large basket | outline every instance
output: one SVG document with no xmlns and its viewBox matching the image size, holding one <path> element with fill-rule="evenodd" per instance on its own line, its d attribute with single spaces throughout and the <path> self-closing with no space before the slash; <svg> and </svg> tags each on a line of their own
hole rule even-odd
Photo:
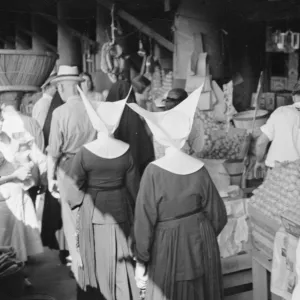
<svg viewBox="0 0 300 300">
<path fill-rule="evenodd" d="M 55 65 L 55 63 L 58 57 L 57 54 L 49 52 L 38 52 L 30 50 L 6 50 L 0 49 L 0 92 L 13 92 L 17 91 L 30 92 L 38 91 L 40 86 L 42 85 L 49 76 Z"/>
</svg>

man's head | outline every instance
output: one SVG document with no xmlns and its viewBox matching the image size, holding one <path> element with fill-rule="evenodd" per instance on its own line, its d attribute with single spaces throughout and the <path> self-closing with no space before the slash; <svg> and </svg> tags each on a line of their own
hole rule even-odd
<svg viewBox="0 0 300 300">
<path fill-rule="evenodd" d="M 61 99 L 65 102 L 71 97 L 78 95 L 77 87 L 78 83 L 79 82 L 74 81 L 67 80 L 63 81 L 58 82 L 57 87 L 57 89 L 60 95 Z"/>
<path fill-rule="evenodd" d="M 300 102 L 300 83 L 298 82 L 297 82 L 292 92 L 293 101 L 294 103 L 299 102 Z"/>
<path fill-rule="evenodd" d="M 52 80 L 52 84 L 57 84 L 57 89 L 60 95 L 61 99 L 65 102 L 71 97 L 78 95 L 77 86 L 79 83 L 83 81 L 83 79 L 79 76 L 79 72 L 77 67 L 75 66 L 60 66 L 56 77 Z"/>
<path fill-rule="evenodd" d="M 179 88 L 174 88 L 176 89 L 172 89 L 168 94 L 166 99 L 164 99 L 165 106 L 165 110 L 169 110 L 175 107 L 176 106 L 188 97 L 188 96 L 187 92 L 183 89 Z"/>
</svg>

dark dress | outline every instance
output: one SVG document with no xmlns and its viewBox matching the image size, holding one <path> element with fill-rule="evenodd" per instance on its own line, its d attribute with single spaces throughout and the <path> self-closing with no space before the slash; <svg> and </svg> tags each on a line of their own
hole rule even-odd
<svg viewBox="0 0 300 300">
<path fill-rule="evenodd" d="M 139 185 L 139 176 L 134 166 L 129 150 L 118 158 L 108 159 L 102 158 L 94 154 L 83 146 L 73 159 L 70 174 L 76 183 L 77 192 L 69 188 L 67 199 L 72 208 L 80 207 L 78 220 L 79 248 L 83 263 L 83 270 L 81 270 L 79 284 L 82 289 L 95 288 L 99 287 L 101 295 L 94 299 L 117 300 L 133 300 L 138 299 L 139 294 L 135 283 L 132 256 L 130 245 L 131 227 L 133 222 L 132 212 Z"/>
<path fill-rule="evenodd" d="M 61 206 L 59 200 L 52 196 L 48 189 L 47 189 L 45 193 L 45 199 L 43 215 L 42 222 L 42 230 L 41 235 L 43 244 L 51 249 L 58 249 L 63 250 L 67 249 L 66 243 L 64 235 L 63 228 L 61 213 Z M 50 129 L 53 111 L 64 103 L 60 96 L 58 92 L 56 92 L 51 102 L 47 116 L 43 127 L 43 131 L 45 142 L 45 147 L 47 147 L 49 142 Z"/>
<path fill-rule="evenodd" d="M 224 299 L 221 266 L 217 237 L 227 222 L 227 216 L 225 206 L 216 189 L 207 171 L 204 167 L 196 172 L 186 175 L 178 175 L 165 170 L 151 163 L 145 170 L 142 180 L 136 203 L 134 228 L 136 244 L 136 254 L 137 260 L 148 265 L 149 277 L 146 290 L 146 300 L 217 300 Z"/>
<path fill-rule="evenodd" d="M 138 114 L 137 114 L 130 108 L 126 106 L 121 117 L 119 125 L 114 134 L 115 138 L 129 144 L 134 162 L 141 175 L 142 175 L 147 165 L 155 159 L 154 150 L 152 139 L 148 134 L 144 123 Z M 128 95 L 130 88 L 130 84 L 127 82 L 122 80 L 115 83 L 111 88 L 107 97 L 106 102 L 113 102 L 124 99 Z M 136 103 L 134 92 L 131 92 L 127 101 L 127 103 Z"/>
</svg>

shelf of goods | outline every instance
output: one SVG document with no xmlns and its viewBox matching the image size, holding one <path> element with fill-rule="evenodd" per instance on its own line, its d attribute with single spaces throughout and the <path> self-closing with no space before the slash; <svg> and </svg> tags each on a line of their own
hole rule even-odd
<svg viewBox="0 0 300 300">
<path fill-rule="evenodd" d="M 255 247 L 264 253 L 269 257 L 272 258 L 273 254 L 273 248 L 275 235 L 281 225 L 281 217 L 289 211 L 292 210 L 294 215 L 300 219 L 300 160 L 296 161 L 277 164 L 274 168 L 268 172 L 267 176 L 263 184 L 253 191 L 253 196 L 249 201 L 248 210 L 251 222 L 252 240 Z"/>
</svg>

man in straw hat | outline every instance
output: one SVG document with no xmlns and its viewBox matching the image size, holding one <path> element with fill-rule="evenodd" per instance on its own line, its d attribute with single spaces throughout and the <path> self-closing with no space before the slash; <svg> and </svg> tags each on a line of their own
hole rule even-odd
<svg viewBox="0 0 300 300">
<path fill-rule="evenodd" d="M 45 82 L 41 87 L 43 94 L 42 96 L 35 104 L 32 111 L 32 117 L 36 120 L 37 120 L 40 125 L 41 128 L 43 128 L 45 123 L 50 106 L 53 98 L 56 92 L 56 85 L 53 84 L 52 81 L 56 76 L 57 74 L 54 72 L 52 72 L 48 79 Z"/>
<path fill-rule="evenodd" d="M 256 145 L 256 156 L 257 160 L 255 165 L 254 172 L 256 177 L 262 177 L 258 175 L 265 175 L 266 169 L 275 167 L 275 162 L 294 161 L 300 158 L 300 83 L 298 82 L 295 86 L 292 93 L 293 103 L 292 105 L 282 106 L 276 109 L 271 115 L 266 124 L 260 128 L 261 132 Z M 271 144 L 265 160 L 265 155 L 267 151 L 267 147 L 271 141 Z"/>
<path fill-rule="evenodd" d="M 82 80 L 79 74 L 77 67 L 67 66 L 60 66 L 56 77 L 51 82 L 57 84 L 58 91 L 62 99 L 65 103 L 54 110 L 51 123 L 48 151 L 48 188 L 52 195 L 58 197 L 58 190 L 59 192 L 61 201 L 63 228 L 66 240 L 61 237 L 60 244 L 60 250 L 69 250 L 73 260 L 76 259 L 76 248 L 74 236 L 75 232 L 75 219 L 66 201 L 66 194 L 65 187 L 68 180 L 67 176 L 72 159 L 81 146 L 96 139 L 96 132 L 90 122 L 83 103 L 78 93 L 77 86 Z"/>
</svg>

